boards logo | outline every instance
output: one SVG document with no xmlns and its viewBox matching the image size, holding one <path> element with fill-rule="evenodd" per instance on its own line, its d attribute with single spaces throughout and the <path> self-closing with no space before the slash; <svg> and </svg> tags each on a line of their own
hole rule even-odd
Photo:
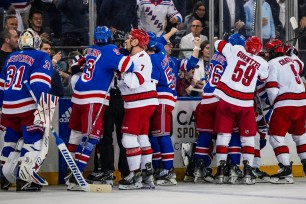
<svg viewBox="0 0 306 204">
<path fill-rule="evenodd" d="M 72 110 L 72 108 L 70 107 L 65 111 L 64 115 L 63 113 L 59 119 L 59 122 L 62 123 L 68 123 L 69 121 Z"/>
</svg>

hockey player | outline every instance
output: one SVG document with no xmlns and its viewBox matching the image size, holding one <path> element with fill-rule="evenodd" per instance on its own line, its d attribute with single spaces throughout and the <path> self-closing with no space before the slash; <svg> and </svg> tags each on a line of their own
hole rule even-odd
<svg viewBox="0 0 306 204">
<path fill-rule="evenodd" d="M 205 181 L 210 182 L 214 181 L 211 175 L 212 171 L 209 167 L 213 158 L 212 149 L 213 151 L 213 141 L 216 137 L 215 124 L 219 122 L 215 120 L 216 111 L 219 100 L 220 99 L 213 95 L 214 91 L 227 67 L 227 61 L 224 55 L 216 51 L 212 57 L 210 65 L 210 74 L 206 84 L 203 89 L 202 101 L 198 106 L 196 110 L 196 128 L 199 134 L 196 144 L 195 154 L 194 155 L 196 167 L 194 173 L 194 182 Z M 231 140 L 229 142 L 227 166 L 223 175 L 219 175 L 217 182 L 219 184 L 227 182 L 228 178 L 225 180 L 223 176 L 229 177 L 229 183 L 235 183 L 241 174 L 239 167 L 240 163 L 240 150 L 241 146 L 239 134 L 237 132 L 236 128 L 232 134 Z M 232 45 L 237 45 L 244 46 L 246 39 L 241 34 L 233 34 L 228 38 L 228 42 Z"/>
<path fill-rule="evenodd" d="M 140 29 L 133 29 L 130 33 L 129 37 L 126 41 L 126 49 L 130 51 L 130 55 L 135 65 L 133 73 L 129 73 L 122 76 L 122 80 L 118 81 L 118 87 L 120 88 L 124 102 L 125 111 L 122 128 L 123 137 L 122 139 L 122 143 L 126 150 L 127 157 L 130 173 L 119 182 L 119 189 L 138 189 L 143 187 L 148 188 L 154 188 L 152 162 L 152 148 L 148 136 L 150 119 L 158 103 L 155 83 L 151 80 L 152 64 L 150 57 L 144 50 L 149 42 L 149 37 L 145 31 Z"/>
<path fill-rule="evenodd" d="M 7 58 L 0 76 L 0 105 L 2 108 L 1 125 L 7 128 L 4 138 L 4 146 L 1 153 L 2 158 L 2 162 L 6 162 L 11 156 L 14 151 L 20 151 L 17 147 L 18 141 L 23 139 L 23 144 L 20 155 L 18 166 L 28 162 L 25 158 L 29 155 L 35 158 L 41 150 L 42 144 L 43 127 L 36 123 L 34 124 L 34 113 L 37 108 L 37 104 L 26 87 L 23 83 L 26 79 L 28 82 L 35 95 L 36 99 L 40 98 L 42 92 L 49 93 L 51 86 L 51 78 L 53 70 L 51 60 L 47 53 L 38 50 L 41 42 L 40 37 L 31 29 L 27 29 L 22 32 L 18 41 L 19 47 L 22 50 L 13 53 Z M 31 182 L 21 180 L 19 167 L 17 166 L 16 185 L 16 191 L 37 191 L 41 189 L 41 187 L 34 178 Z M 1 189 L 8 189 L 9 183 L 5 178 L 5 173 L 3 174 L 1 185 Z M 31 174 L 29 177 L 33 178 Z"/>
<path fill-rule="evenodd" d="M 103 137 L 98 145 L 97 145 L 95 153 L 94 172 L 87 177 L 87 179 L 94 183 L 105 183 L 113 185 L 114 175 L 114 161 L 115 156 L 114 154 L 113 137 L 114 125 L 115 127 L 117 141 L 120 151 L 119 150 L 118 169 L 121 173 L 121 177 L 126 177 L 130 173 L 126 155 L 126 150 L 123 146 L 121 141 L 122 139 L 122 135 L 121 128 L 123 120 L 124 112 L 124 103 L 122 98 L 121 93 L 117 85 L 117 75 L 114 79 L 114 83 L 112 84 L 109 92 L 110 96 L 109 102 L 109 106 L 107 106 L 104 115 L 104 132 Z M 118 46 L 121 53 L 125 55 L 124 51 L 123 46 L 125 40 L 123 32 L 117 30 L 113 35 L 113 43 Z"/>
<path fill-rule="evenodd" d="M 200 41 L 195 39 L 195 48 L 192 56 L 190 59 L 180 60 L 170 57 L 171 47 L 167 42 L 170 38 L 173 35 L 177 32 L 177 28 L 172 28 L 170 32 L 158 38 L 156 36 L 153 32 L 149 32 L 150 40 L 148 46 L 149 50 L 148 53 L 151 52 L 150 56 L 153 64 L 153 69 L 152 78 L 156 80 L 158 97 L 160 104 L 155 111 L 151 120 L 151 127 L 152 135 L 150 136 L 150 140 L 153 151 L 153 165 L 155 172 L 155 178 L 157 181 L 157 185 L 177 185 L 176 176 L 173 170 L 173 166 L 174 152 L 170 135 L 171 130 L 172 110 L 174 109 L 177 96 L 175 88 L 177 76 L 180 69 L 189 70 L 194 68 L 198 61 Z"/>
<path fill-rule="evenodd" d="M 270 133 L 270 137 L 269 140 L 279 163 L 280 168 L 277 173 L 271 176 L 271 183 L 294 183 L 292 172 L 292 162 L 290 162 L 289 151 L 288 147 L 285 143 L 285 139 L 286 133 L 292 134 L 293 141 L 296 143 L 297 151 L 303 165 L 306 174 L 306 155 L 305 151 L 306 143 L 305 125 L 306 107 L 306 97 L 305 88 L 299 74 L 302 72 L 304 64 L 294 53 L 294 47 L 287 51 L 289 56 L 284 56 L 284 50 L 283 43 L 277 39 L 269 42 L 265 46 L 268 51 L 269 49 L 269 76 L 266 83 L 266 89 L 270 104 L 273 105 L 273 112 L 271 117 L 269 129 Z"/>
<path fill-rule="evenodd" d="M 172 0 L 154 0 L 150 1 L 146 0 L 137 0 L 137 16 L 139 20 L 139 27 L 147 32 L 151 32 L 155 33 L 158 37 L 162 35 L 163 34 L 166 27 L 166 22 L 165 18 L 169 16 L 170 20 L 169 20 L 171 24 L 181 23 L 182 22 L 182 18 L 181 14 L 177 11 L 175 6 Z"/>
<path fill-rule="evenodd" d="M 73 106 L 69 126 L 71 133 L 69 141 L 69 150 L 75 153 L 75 157 L 76 163 L 81 172 L 84 170 L 93 149 L 100 139 L 101 135 L 103 135 L 103 117 L 106 105 L 108 105 L 108 90 L 114 75 L 114 71 L 127 72 L 132 71 L 134 66 L 130 57 L 122 55 L 119 50 L 115 45 L 106 45 L 112 36 L 111 30 L 104 26 L 102 27 L 98 26 L 95 30 L 94 35 L 95 45 L 87 48 L 86 59 L 86 65 L 83 69 L 83 73 L 76 83 L 72 98 Z M 68 185 L 68 190 L 77 191 L 81 189 L 73 175 L 71 175 L 67 183 Z"/>
<path fill-rule="evenodd" d="M 220 100 L 217 105 L 215 130 L 218 134 L 216 144 L 216 157 L 218 166 L 217 171 L 217 177 L 222 177 L 228 152 L 228 147 L 234 125 L 237 124 L 239 128 L 242 150 L 244 169 L 244 173 L 243 182 L 247 184 L 253 184 L 252 177 L 252 168 L 254 157 L 254 138 L 256 134 L 256 125 L 255 114 L 253 106 L 254 94 L 257 78 L 260 80 L 265 80 L 268 76 L 268 63 L 260 57 L 255 55 L 260 51 L 262 45 L 259 38 L 255 36 L 247 38 L 245 48 L 239 44 L 234 46 L 221 40 L 217 40 L 215 43 L 216 50 L 225 56 L 228 64 L 214 92 L 214 93 Z"/>
</svg>

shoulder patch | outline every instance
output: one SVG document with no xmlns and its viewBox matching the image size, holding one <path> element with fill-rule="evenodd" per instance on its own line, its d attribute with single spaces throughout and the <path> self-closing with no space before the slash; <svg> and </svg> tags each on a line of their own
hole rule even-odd
<svg viewBox="0 0 306 204">
<path fill-rule="evenodd" d="M 114 48 L 113 51 L 117 54 L 115 55 L 120 55 L 121 54 L 118 48 Z"/>
</svg>

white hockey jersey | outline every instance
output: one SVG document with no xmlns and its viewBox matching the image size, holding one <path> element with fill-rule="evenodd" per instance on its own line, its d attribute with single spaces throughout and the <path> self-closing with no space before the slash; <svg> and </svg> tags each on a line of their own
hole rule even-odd
<svg viewBox="0 0 306 204">
<path fill-rule="evenodd" d="M 274 109 L 279 107 L 290 106 L 306 106 L 306 97 L 305 88 L 302 80 L 299 75 L 302 72 L 304 64 L 296 55 L 291 56 L 293 57 L 284 56 L 273 59 L 269 61 L 269 66 L 270 70 L 269 72 L 269 76 L 266 83 L 266 89 L 270 103 L 274 106 Z"/>
<path fill-rule="evenodd" d="M 137 0 L 137 16 L 139 20 L 139 27 L 147 32 L 151 31 L 155 33 L 158 37 L 162 35 L 165 29 L 166 19 L 167 16 L 171 17 L 175 16 L 178 20 L 179 24 L 180 23 L 182 22 L 182 18 L 181 14 L 177 11 L 174 4 L 172 0 L 160 0 L 156 1 L 148 0 Z"/>
<path fill-rule="evenodd" d="M 122 97 L 124 101 L 124 106 L 126 109 L 133 108 L 141 107 L 151 105 L 158 105 L 159 103 L 157 98 L 156 85 L 151 79 L 152 69 L 152 65 L 150 57 L 145 51 L 142 51 L 130 57 L 134 64 L 134 71 L 126 74 L 123 80 L 118 80 L 118 86 L 121 91 Z"/>
<path fill-rule="evenodd" d="M 265 60 L 258 56 L 247 53 L 244 47 L 239 45 L 232 46 L 231 44 L 226 42 L 222 40 L 215 41 L 215 49 L 226 57 L 227 63 L 228 63 L 223 75 L 214 92 L 215 95 L 225 101 L 234 105 L 244 107 L 252 107 L 254 103 L 254 93 L 256 85 L 257 79 L 264 81 L 268 76 L 268 64 Z"/>
</svg>

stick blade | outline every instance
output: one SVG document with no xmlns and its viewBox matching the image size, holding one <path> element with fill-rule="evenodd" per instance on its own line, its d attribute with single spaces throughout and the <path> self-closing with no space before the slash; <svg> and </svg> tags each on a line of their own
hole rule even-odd
<svg viewBox="0 0 306 204">
<path fill-rule="evenodd" d="M 295 17 L 291 17 L 290 20 L 291 25 L 293 29 L 294 30 L 298 28 L 298 26 L 297 21 Z"/>
<path fill-rule="evenodd" d="M 107 193 L 113 192 L 112 191 L 112 186 L 107 184 L 88 184 L 89 188 L 89 191 L 92 192 Z"/>
</svg>

